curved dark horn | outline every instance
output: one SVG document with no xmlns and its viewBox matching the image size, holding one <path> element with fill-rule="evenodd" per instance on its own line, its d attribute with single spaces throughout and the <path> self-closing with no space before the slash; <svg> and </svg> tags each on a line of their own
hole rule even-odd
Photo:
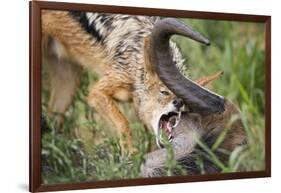
<svg viewBox="0 0 281 193">
<path fill-rule="evenodd" d="M 166 18 L 156 23 L 152 31 L 150 38 L 151 46 L 150 45 L 151 50 L 150 51 L 152 64 L 155 70 L 159 77 L 168 88 L 177 96 L 183 99 L 186 105 L 194 112 L 224 112 L 224 98 L 202 87 L 191 80 L 183 76 L 179 70 L 174 63 L 172 53 L 170 47 L 169 40 L 171 36 L 175 34 L 182 35 L 204 44 L 209 45 L 209 41 L 197 32 L 193 31 L 193 29 L 180 22 L 175 19 L 170 18 Z"/>
</svg>

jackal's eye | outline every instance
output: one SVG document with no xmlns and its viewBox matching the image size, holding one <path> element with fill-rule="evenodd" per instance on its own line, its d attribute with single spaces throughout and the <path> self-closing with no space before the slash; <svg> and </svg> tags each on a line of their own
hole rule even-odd
<svg viewBox="0 0 281 193">
<path fill-rule="evenodd" d="M 161 95 L 165 96 L 169 96 L 171 94 L 169 92 L 165 90 L 161 90 L 160 93 Z"/>
</svg>

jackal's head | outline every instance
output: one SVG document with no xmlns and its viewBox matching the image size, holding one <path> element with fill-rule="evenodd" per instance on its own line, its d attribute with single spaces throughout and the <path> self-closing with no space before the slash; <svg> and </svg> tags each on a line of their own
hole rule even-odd
<svg viewBox="0 0 281 193">
<path fill-rule="evenodd" d="M 157 143 L 160 147 L 161 141 L 166 133 L 167 138 L 171 141 L 173 137 L 172 134 L 172 129 L 178 124 L 180 117 L 180 112 L 184 110 L 184 105 L 183 101 L 167 88 L 167 87 L 159 78 L 155 71 L 152 67 L 151 63 L 150 48 L 150 42 L 149 38 L 145 38 L 144 47 L 144 76 L 142 93 L 140 94 L 141 98 L 140 97 L 137 109 L 140 117 L 147 128 L 153 131 L 156 136 Z"/>
<path fill-rule="evenodd" d="M 171 130 L 179 123 L 182 110 L 187 106 L 189 111 L 199 113 L 220 113 L 224 111 L 224 98 L 204 88 L 198 84 L 187 78 L 180 72 L 174 61 L 174 52 L 171 48 L 170 37 L 175 34 L 182 35 L 204 44 L 209 45 L 209 41 L 200 34 L 184 24 L 174 19 L 169 18 L 158 21 L 155 25 L 150 36 L 145 39 L 144 47 L 145 69 L 145 89 L 141 105 L 139 108 L 142 111 L 140 115 L 144 123 L 156 133 L 157 144 L 161 145 L 161 133 L 166 133 L 169 140 L 173 138 Z"/>
</svg>

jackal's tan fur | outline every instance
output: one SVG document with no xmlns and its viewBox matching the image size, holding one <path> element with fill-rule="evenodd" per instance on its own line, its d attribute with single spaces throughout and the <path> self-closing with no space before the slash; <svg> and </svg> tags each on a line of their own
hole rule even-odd
<svg viewBox="0 0 281 193">
<path fill-rule="evenodd" d="M 52 11 L 42 10 L 42 31 L 43 37 L 42 42 L 44 63 L 48 64 L 50 85 L 50 89 L 49 112 L 64 113 L 67 109 L 71 102 L 77 86 L 79 82 L 81 67 L 95 71 L 99 77 L 98 82 L 90 87 L 88 98 L 88 103 L 114 128 L 118 131 L 120 137 L 124 135 L 126 140 L 122 143 L 127 145 L 131 154 L 134 150 L 128 121 L 117 107 L 114 100 L 128 101 L 132 99 L 137 113 L 142 121 L 148 128 L 153 129 L 152 119 L 156 119 L 158 111 L 162 111 L 175 97 L 158 78 L 152 71 L 149 62 L 147 58 L 144 44 L 146 38 L 140 39 L 136 46 L 139 51 L 132 53 L 124 51 L 123 58 L 126 54 L 127 59 L 130 63 L 125 67 L 118 63 L 114 57 L 114 51 L 110 52 L 106 47 L 99 42 L 90 34 L 85 31 L 77 21 L 68 12 L 60 11 Z M 140 17 L 141 21 L 147 25 L 134 24 L 134 25 L 127 24 L 129 31 L 132 27 L 144 30 L 143 36 L 147 36 L 150 32 L 152 25 L 145 17 Z M 168 93 L 166 97 L 158 93 L 162 91 Z M 119 38 L 121 31 L 117 36 L 111 39 L 114 41 Z"/>
</svg>

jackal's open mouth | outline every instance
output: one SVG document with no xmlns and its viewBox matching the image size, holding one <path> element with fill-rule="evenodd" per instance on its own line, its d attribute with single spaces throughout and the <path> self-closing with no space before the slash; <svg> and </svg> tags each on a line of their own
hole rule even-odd
<svg viewBox="0 0 281 193">
<path fill-rule="evenodd" d="M 159 141 L 161 144 L 164 136 L 162 135 L 166 135 L 166 136 L 169 142 L 171 142 L 173 138 L 172 132 L 173 128 L 175 128 L 178 124 L 180 122 L 181 112 L 175 112 L 173 111 L 166 114 L 164 114 L 160 117 L 159 124 L 158 132 L 159 134 Z"/>
</svg>

